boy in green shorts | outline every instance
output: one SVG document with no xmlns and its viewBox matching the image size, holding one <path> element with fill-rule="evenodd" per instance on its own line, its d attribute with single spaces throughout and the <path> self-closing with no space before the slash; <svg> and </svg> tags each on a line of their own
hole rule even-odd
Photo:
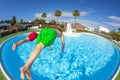
<svg viewBox="0 0 120 80">
<path fill-rule="evenodd" d="M 53 44 L 55 40 L 55 39 L 58 35 L 61 39 L 62 43 L 62 52 L 64 52 L 64 44 L 65 46 L 64 40 L 64 36 L 62 30 L 58 28 L 49 28 L 45 27 L 47 28 L 43 28 L 38 35 L 36 41 L 36 46 L 34 50 L 32 52 L 28 60 L 24 66 L 20 68 L 21 76 L 20 74 L 21 79 L 25 79 L 24 78 L 26 74 L 26 77 L 30 80 L 32 79 L 30 73 L 30 69 L 34 61 L 38 56 L 42 50 L 44 48 Z"/>
</svg>

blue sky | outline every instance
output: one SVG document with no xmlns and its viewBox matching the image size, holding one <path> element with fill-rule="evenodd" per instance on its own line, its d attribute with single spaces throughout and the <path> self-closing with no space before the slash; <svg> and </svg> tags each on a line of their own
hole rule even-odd
<svg viewBox="0 0 120 80">
<path fill-rule="evenodd" d="M 99 25 L 103 25 L 108 28 L 112 30 L 113 29 L 118 29 L 116 28 L 120 27 L 120 9 L 119 11 L 120 5 L 120 0 L 0 0 L 0 20 L 12 19 L 12 16 L 16 16 L 18 22 L 21 18 L 25 21 L 29 21 L 34 20 L 37 18 L 41 18 L 41 14 L 46 12 L 47 16 L 46 20 L 52 20 L 57 18 L 54 15 L 54 14 L 56 10 L 60 10 L 62 12 L 62 16 L 60 18 L 59 16 L 59 21 L 73 22 L 74 21 L 74 17 L 72 15 L 73 10 L 75 10 L 75 9 L 80 11 L 80 15 L 81 16 L 77 17 L 77 22 L 90 27 L 98 27 Z"/>
</svg>

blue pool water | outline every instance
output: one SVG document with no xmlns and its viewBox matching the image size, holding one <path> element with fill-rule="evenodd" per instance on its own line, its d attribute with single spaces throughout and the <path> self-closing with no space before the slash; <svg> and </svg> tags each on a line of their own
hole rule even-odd
<svg viewBox="0 0 120 80">
<path fill-rule="evenodd" d="M 85 33 L 81 33 L 81 34 L 79 37 L 65 36 L 65 48 L 64 52 L 65 53 L 61 52 L 61 40 L 58 38 L 57 38 L 52 46 L 53 50 L 50 50 L 46 47 L 40 54 L 33 64 L 31 70 L 31 72 L 33 80 L 108 80 L 112 78 L 116 72 L 116 71 L 118 68 L 120 60 L 120 56 L 118 48 L 112 43 L 108 40 L 99 36 L 91 34 Z M 21 45 L 13 52 L 11 49 L 13 42 L 15 42 L 26 37 L 28 35 L 26 34 L 24 35 L 20 35 L 8 40 L 2 45 L 1 50 L 1 62 L 6 72 L 11 78 L 16 80 L 20 80 L 19 75 L 20 75 L 19 68 L 25 64 L 30 55 L 30 54 L 35 47 L 35 40 L 32 42 L 25 43 Z"/>
</svg>

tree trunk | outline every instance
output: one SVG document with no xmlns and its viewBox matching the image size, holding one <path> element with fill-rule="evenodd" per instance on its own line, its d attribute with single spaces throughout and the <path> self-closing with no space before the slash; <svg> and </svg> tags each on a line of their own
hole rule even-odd
<svg viewBox="0 0 120 80">
<path fill-rule="evenodd" d="M 75 28 L 76 26 L 76 15 L 75 17 Z"/>
</svg>

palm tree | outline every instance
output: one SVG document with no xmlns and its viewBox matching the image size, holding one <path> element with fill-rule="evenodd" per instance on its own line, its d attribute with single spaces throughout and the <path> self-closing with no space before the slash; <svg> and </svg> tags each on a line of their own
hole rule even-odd
<svg viewBox="0 0 120 80">
<path fill-rule="evenodd" d="M 24 23 L 23 22 L 23 19 L 20 19 L 20 24 Z"/>
<path fill-rule="evenodd" d="M 20 23 L 19 21 L 20 27 L 22 27 L 23 21 L 23 19 L 20 19 Z"/>
<path fill-rule="evenodd" d="M 2 24 L 4 24 L 6 22 L 2 20 L 1 23 Z"/>
<path fill-rule="evenodd" d="M 41 17 L 46 18 L 47 16 L 46 12 L 45 14 L 44 12 L 41 16 Z"/>
<path fill-rule="evenodd" d="M 57 24 L 58 22 L 58 17 L 62 15 L 61 11 L 60 10 L 56 10 L 55 13 L 56 18 L 57 16 Z"/>
<path fill-rule="evenodd" d="M 118 36 L 119 35 L 118 41 L 120 41 L 120 32 L 118 32 Z"/>
<path fill-rule="evenodd" d="M 36 20 L 35 18 L 35 24 L 38 25 L 39 21 L 38 17 Z"/>
<path fill-rule="evenodd" d="M 119 25 L 118 31 L 120 32 L 120 27 Z"/>
<path fill-rule="evenodd" d="M 46 12 L 45 14 L 44 12 L 41 16 L 42 18 L 46 18 L 47 16 Z M 45 21 L 45 20 L 44 19 L 44 21 Z"/>
<path fill-rule="evenodd" d="M 74 18 L 75 16 L 75 27 L 76 25 L 76 17 L 80 15 L 80 14 L 78 10 L 74 10 L 73 13 Z"/>
<path fill-rule="evenodd" d="M 9 26 L 11 22 L 11 20 L 5 20 L 5 21 Z"/>
<path fill-rule="evenodd" d="M 16 24 L 17 21 L 15 16 L 13 16 L 11 22 L 11 24 L 12 26 Z"/>
</svg>

